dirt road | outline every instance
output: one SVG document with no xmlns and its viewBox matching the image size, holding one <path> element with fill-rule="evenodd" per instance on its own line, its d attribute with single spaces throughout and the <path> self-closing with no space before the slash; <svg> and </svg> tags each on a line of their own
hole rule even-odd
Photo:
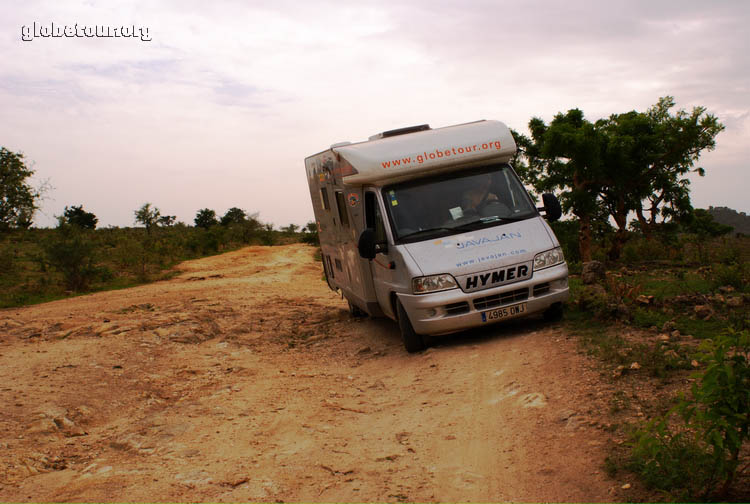
<svg viewBox="0 0 750 504">
<path fill-rule="evenodd" d="M 280 247 L 255 247 L 181 264 L 181 274 L 174 279 L 127 290 L 105 292 L 0 313 L 0 501 L 209 501 L 606 501 L 628 499 L 618 493 L 623 482 L 608 480 L 602 469 L 607 435 L 596 425 L 602 391 L 597 392 L 598 374 L 558 326 L 528 320 L 448 337 L 424 353 L 410 355 L 403 349 L 396 325 L 388 320 L 350 319 L 344 302 L 328 289 L 309 246 L 295 245 Z"/>
</svg>

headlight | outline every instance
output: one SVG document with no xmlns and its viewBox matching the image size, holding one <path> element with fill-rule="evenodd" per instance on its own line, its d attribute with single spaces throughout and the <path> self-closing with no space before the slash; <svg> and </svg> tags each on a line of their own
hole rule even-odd
<svg viewBox="0 0 750 504">
<path fill-rule="evenodd" d="M 412 283 L 413 287 L 413 292 L 416 294 L 420 294 L 446 290 L 456 288 L 457 284 L 454 278 L 449 274 L 439 274 L 441 275 L 436 275 L 414 278 Z"/>
<path fill-rule="evenodd" d="M 558 247 L 538 254 L 534 257 L 534 270 L 538 270 L 553 266 L 564 262 L 562 248 Z"/>
</svg>

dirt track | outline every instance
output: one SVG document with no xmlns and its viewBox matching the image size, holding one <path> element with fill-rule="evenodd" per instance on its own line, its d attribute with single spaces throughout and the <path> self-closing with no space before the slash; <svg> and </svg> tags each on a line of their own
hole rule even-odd
<svg viewBox="0 0 750 504">
<path fill-rule="evenodd" d="M 174 279 L 127 290 L 105 292 L 22 309 L 0 311 L 0 500 L 5 501 L 506 501 L 606 501 L 628 499 L 602 472 L 606 434 L 595 427 L 602 392 L 597 392 L 598 374 L 558 326 L 522 321 L 444 338 L 439 345 L 415 356 L 405 353 L 395 324 L 387 320 L 350 319 L 344 302 L 328 289 L 307 245 L 256 247 L 181 264 L 182 273 Z"/>
</svg>

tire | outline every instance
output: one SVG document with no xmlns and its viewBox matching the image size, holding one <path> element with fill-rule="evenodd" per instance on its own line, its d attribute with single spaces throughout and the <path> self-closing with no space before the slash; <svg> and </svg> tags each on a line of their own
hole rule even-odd
<svg viewBox="0 0 750 504">
<path fill-rule="evenodd" d="M 398 322 L 402 338 L 405 348 L 409 353 L 413 353 L 421 351 L 426 348 L 425 339 L 414 331 L 413 327 L 403 306 L 399 300 L 396 300 L 398 318 Z"/>
<path fill-rule="evenodd" d="M 557 322 L 561 320 L 563 316 L 563 303 L 555 303 L 548 308 L 543 314 L 543 317 L 546 322 Z"/>
<path fill-rule="evenodd" d="M 352 303 L 351 301 L 347 300 L 348 302 L 349 312 L 352 317 L 357 318 L 362 318 L 367 316 L 368 314 Z"/>
</svg>

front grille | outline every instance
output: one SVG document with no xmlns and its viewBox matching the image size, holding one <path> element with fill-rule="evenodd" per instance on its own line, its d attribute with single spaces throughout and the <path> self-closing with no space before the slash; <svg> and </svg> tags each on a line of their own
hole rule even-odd
<svg viewBox="0 0 750 504">
<path fill-rule="evenodd" d="M 476 298 L 472 301 L 476 310 L 483 310 L 511 303 L 528 299 L 529 292 L 528 287 L 490 296 Z"/>
<path fill-rule="evenodd" d="M 468 302 L 459 302 L 458 303 L 454 303 L 444 306 L 447 316 L 457 315 L 470 312 L 470 308 Z"/>
<path fill-rule="evenodd" d="M 534 297 L 542 295 L 548 293 L 550 290 L 550 286 L 549 282 L 545 282 L 545 283 L 538 284 L 533 287 L 533 295 Z"/>
</svg>

